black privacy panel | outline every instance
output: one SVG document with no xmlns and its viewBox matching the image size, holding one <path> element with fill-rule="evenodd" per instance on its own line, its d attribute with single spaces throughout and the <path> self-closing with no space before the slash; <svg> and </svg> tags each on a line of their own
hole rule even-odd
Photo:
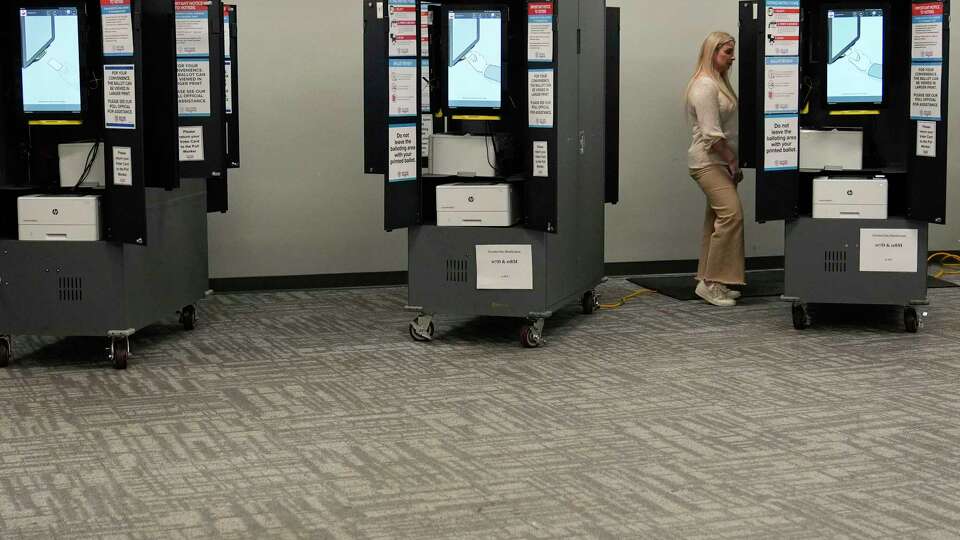
<svg viewBox="0 0 960 540">
<path fill-rule="evenodd" d="M 107 240 L 144 245 L 148 240 L 147 235 L 145 197 L 145 173 L 146 167 L 144 147 L 145 115 L 144 91 L 145 75 L 143 42 L 151 36 L 145 34 L 151 25 L 144 25 L 143 0 L 134 0 L 118 5 L 102 6 L 96 17 L 119 18 L 119 23 L 111 23 L 117 44 L 104 51 L 102 43 L 90 43 L 104 52 L 103 81 L 104 118 L 96 120 L 105 122 L 104 130 L 106 185 L 104 204 L 105 231 Z"/>
<path fill-rule="evenodd" d="M 176 0 L 177 46 L 176 52 L 179 95 L 179 149 L 180 173 L 182 178 L 222 178 L 227 167 L 225 143 L 226 135 L 224 71 L 224 44 L 223 7 L 220 0 Z"/>
<path fill-rule="evenodd" d="M 240 128 L 239 71 L 238 34 L 238 15 L 237 6 L 224 4 L 224 31 L 228 33 L 229 40 L 224 40 L 225 49 L 228 53 L 225 63 L 225 73 L 227 77 L 225 88 L 227 95 L 225 110 L 227 122 L 227 136 L 226 143 L 228 168 L 240 168 Z"/>
<path fill-rule="evenodd" d="M 175 29 L 171 23 L 174 10 L 172 1 L 147 1 L 142 4 L 142 12 L 144 75 L 143 93 L 145 97 L 144 118 L 144 142 L 148 150 L 144 157 L 148 165 L 144 172 L 146 186 L 169 189 L 179 188 L 180 182 L 177 135 L 177 83 L 175 53 L 176 41 Z"/>
<path fill-rule="evenodd" d="M 620 8 L 607 7 L 606 12 L 606 25 L 607 31 L 606 54 L 606 123 L 605 190 L 605 202 L 615 204 L 619 203 L 619 188 L 620 128 Z"/>
<path fill-rule="evenodd" d="M 385 12 L 384 1 L 361 0 L 363 8 L 364 30 L 364 172 L 368 174 L 386 174 L 386 159 L 388 103 L 385 97 L 388 93 L 387 75 L 389 20 Z"/>
<path fill-rule="evenodd" d="M 225 79 L 224 83 L 225 97 L 224 111 L 226 122 L 225 156 L 227 168 L 222 177 L 208 177 L 206 181 L 207 187 L 207 212 L 227 213 L 229 205 L 228 169 L 240 167 L 239 76 L 238 31 L 238 15 L 237 6 L 224 4 L 223 22 L 224 32 L 224 48 L 225 54 L 224 69 Z"/>
<path fill-rule="evenodd" d="M 917 121 L 910 121 L 911 138 L 909 169 L 907 217 L 918 220 L 941 224 L 946 223 L 947 171 L 948 153 L 948 112 L 950 49 L 950 2 L 946 0 L 943 4 L 943 44 L 942 63 L 928 62 L 929 67 L 939 65 L 942 70 L 941 89 L 940 87 L 941 102 L 940 121 L 926 120 L 924 126 L 935 128 L 936 152 L 935 157 L 917 156 L 917 139 L 920 126 Z M 929 0 L 922 2 L 914 2 L 914 4 L 931 4 Z"/>
<path fill-rule="evenodd" d="M 753 93 L 755 117 L 746 121 L 755 126 L 753 148 L 757 149 L 756 172 L 756 221 L 762 222 L 789 219 L 797 216 L 799 195 L 799 171 L 795 164 L 791 167 L 781 167 L 767 153 L 765 141 L 768 122 L 784 124 L 792 120 L 764 115 L 765 73 L 768 32 L 767 25 L 768 0 L 761 0 L 757 11 L 756 28 L 751 34 L 743 35 L 741 39 L 753 41 L 747 47 L 755 47 L 755 69 L 756 79 Z M 768 9 L 782 8 L 779 2 L 769 2 L 775 6 Z M 801 40 L 800 51 L 804 47 Z M 799 134 L 799 125 L 795 133 Z"/>
<path fill-rule="evenodd" d="M 759 159 L 755 118 L 762 116 L 762 112 L 758 107 L 758 97 L 756 90 L 760 84 L 757 79 L 760 73 L 758 43 L 762 43 L 763 38 L 758 19 L 759 4 L 757 0 L 740 2 L 739 35 L 738 43 L 739 91 L 740 105 L 739 112 L 739 143 L 741 168 L 755 168 Z"/>
<path fill-rule="evenodd" d="M 571 128 L 570 117 L 571 111 L 564 110 L 561 118 L 558 100 L 559 92 L 564 91 L 570 96 L 580 97 L 576 79 L 565 76 L 561 80 L 560 63 L 564 63 L 568 66 L 577 66 L 579 43 L 559 42 L 558 24 L 567 24 L 565 31 L 569 36 L 579 18 L 579 12 L 570 12 L 565 20 L 558 1 L 549 8 L 554 33 L 552 58 L 548 61 L 530 61 L 527 52 L 528 30 L 526 24 L 521 24 L 522 31 L 518 33 L 511 31 L 510 54 L 523 69 L 518 74 L 511 71 L 512 79 L 522 81 L 514 95 L 524 116 L 522 120 L 526 126 L 526 147 L 528 166 L 523 198 L 525 228 L 555 233 L 559 231 L 558 184 L 560 159 L 558 155 L 566 150 L 574 152 L 568 142 L 562 150 L 558 136 L 559 126 L 563 120 L 567 128 Z M 535 146 L 547 147 L 547 177 L 536 176 Z M 552 79 L 552 108 L 546 107 L 540 93 L 549 90 Z M 540 3 L 532 1 L 522 5 L 526 11 L 529 3 Z M 564 73 L 578 69 L 569 67 Z M 576 117 L 576 110 L 571 113 Z"/>
<path fill-rule="evenodd" d="M 374 2 L 377 6 L 366 15 L 373 18 L 372 33 L 383 32 L 380 38 L 371 35 L 370 27 L 365 28 L 365 37 L 370 36 L 371 44 L 384 43 L 382 54 L 384 70 L 380 75 L 373 74 L 373 87 L 379 86 L 376 81 L 401 80 L 400 86 L 383 84 L 379 99 L 384 105 L 386 132 L 386 144 L 379 150 L 384 157 L 384 226 L 387 231 L 422 224 L 421 205 L 421 115 L 422 96 L 419 82 L 422 76 L 422 67 L 420 51 L 420 17 L 421 1 L 381 7 L 387 3 Z M 390 28 L 389 17 L 399 17 L 406 23 L 413 19 L 414 33 L 386 38 Z M 409 28 L 409 24 L 400 24 L 401 28 Z M 376 95 L 369 95 L 372 100 L 377 100 Z M 415 99 L 410 99 L 410 92 L 414 95 Z M 371 152 L 375 149 L 371 147 L 367 150 Z M 409 93 L 404 94 L 404 87 Z"/>
</svg>

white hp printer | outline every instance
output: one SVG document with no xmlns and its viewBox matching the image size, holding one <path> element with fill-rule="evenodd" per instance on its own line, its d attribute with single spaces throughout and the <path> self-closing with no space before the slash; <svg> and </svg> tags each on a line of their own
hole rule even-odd
<svg viewBox="0 0 960 540">
<path fill-rule="evenodd" d="M 101 239 L 100 230 L 100 195 L 30 195 L 17 198 L 19 239 L 27 241 L 97 241 Z"/>
<path fill-rule="evenodd" d="M 867 178 L 844 178 L 818 177 L 813 180 L 813 218 L 818 219 L 886 219 L 888 212 L 888 181 L 885 177 Z"/>
<path fill-rule="evenodd" d="M 436 187 L 437 226 L 465 226 L 510 227 L 520 220 L 519 200 L 519 191 L 512 184 L 499 182 L 463 182 L 440 185 Z"/>
</svg>

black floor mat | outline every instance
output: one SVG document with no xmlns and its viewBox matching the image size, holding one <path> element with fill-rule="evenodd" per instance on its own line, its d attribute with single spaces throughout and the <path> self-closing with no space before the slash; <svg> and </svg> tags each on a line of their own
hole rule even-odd
<svg viewBox="0 0 960 540">
<path fill-rule="evenodd" d="M 645 276 L 627 279 L 632 283 L 678 300 L 691 300 L 698 299 L 694 291 L 697 283 L 693 275 L 686 275 L 682 276 Z M 784 270 L 764 270 L 748 272 L 747 277 L 748 286 L 744 287 L 738 287 L 744 297 L 755 297 L 778 296 L 782 295 L 784 290 Z M 960 286 L 952 282 L 928 276 L 928 288 L 947 288 Z"/>
</svg>

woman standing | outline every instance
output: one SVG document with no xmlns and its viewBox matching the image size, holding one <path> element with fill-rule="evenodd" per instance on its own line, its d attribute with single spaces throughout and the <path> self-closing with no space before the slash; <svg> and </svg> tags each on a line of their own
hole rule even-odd
<svg viewBox="0 0 960 540">
<path fill-rule="evenodd" d="M 686 89 L 686 106 L 688 119 L 692 129 L 692 143 L 688 151 L 688 164 L 691 176 L 698 184 L 707 198 L 707 208 L 697 278 L 696 294 L 707 302 L 719 306 L 734 306 L 741 293 L 728 289 L 729 285 L 745 285 L 744 233 L 742 205 L 737 190 L 737 185 L 742 179 L 737 152 L 738 122 L 738 98 L 729 81 L 728 73 L 735 60 L 735 39 L 725 32 L 712 32 L 702 44 L 697 68 Z"/>
</svg>

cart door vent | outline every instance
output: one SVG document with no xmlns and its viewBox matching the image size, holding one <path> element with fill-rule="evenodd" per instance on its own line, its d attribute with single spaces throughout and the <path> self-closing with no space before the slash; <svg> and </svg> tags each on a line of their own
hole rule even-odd
<svg viewBox="0 0 960 540">
<path fill-rule="evenodd" d="M 468 260 L 464 259 L 446 259 L 446 282 L 464 283 L 468 283 Z"/>
<path fill-rule="evenodd" d="M 58 297 L 60 302 L 81 302 L 83 299 L 83 289 L 82 278 L 78 277 L 58 277 Z"/>
<path fill-rule="evenodd" d="M 847 252 L 844 250 L 840 251 L 825 251 L 824 269 L 826 273 L 845 273 L 847 270 Z"/>
</svg>

